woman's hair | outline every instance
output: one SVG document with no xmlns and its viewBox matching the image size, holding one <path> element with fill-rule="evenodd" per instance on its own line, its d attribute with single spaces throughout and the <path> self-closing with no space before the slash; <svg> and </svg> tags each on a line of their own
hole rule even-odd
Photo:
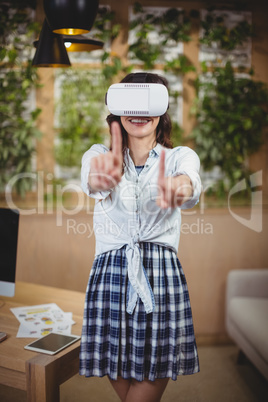
<svg viewBox="0 0 268 402">
<path fill-rule="evenodd" d="M 170 138 L 171 134 L 172 124 L 169 116 L 167 112 L 160 117 L 159 123 L 156 130 L 156 142 L 168 148 L 173 148 L 172 143 Z M 127 133 L 123 126 L 121 122 L 120 116 L 116 116 L 112 114 L 109 114 L 106 119 L 107 122 L 111 130 L 111 122 L 117 121 L 120 126 L 122 134 L 122 144 L 123 152 L 127 148 L 128 144 L 127 143 Z M 146 73 L 146 77 L 145 82 L 147 83 L 151 83 L 164 84 L 168 89 L 168 81 L 163 77 L 157 74 L 150 73 Z M 121 80 L 121 83 L 130 83 L 134 81 L 135 73 L 129 74 Z"/>
</svg>

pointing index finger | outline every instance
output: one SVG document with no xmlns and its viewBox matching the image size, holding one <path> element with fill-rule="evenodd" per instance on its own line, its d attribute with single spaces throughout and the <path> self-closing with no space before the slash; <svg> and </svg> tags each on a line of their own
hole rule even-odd
<svg viewBox="0 0 268 402">
<path fill-rule="evenodd" d="M 118 123 L 117 122 L 113 122 L 111 126 L 112 144 L 112 152 L 119 160 L 121 164 L 122 161 L 122 136 L 120 127 Z"/>
<path fill-rule="evenodd" d="M 161 187 L 162 187 L 164 183 L 165 173 L 165 152 L 163 149 L 160 155 L 159 167 L 159 171 L 158 182 Z"/>
</svg>

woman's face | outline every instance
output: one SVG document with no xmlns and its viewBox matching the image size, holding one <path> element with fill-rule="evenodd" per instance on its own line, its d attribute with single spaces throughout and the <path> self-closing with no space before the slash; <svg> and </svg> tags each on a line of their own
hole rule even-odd
<svg viewBox="0 0 268 402">
<path fill-rule="evenodd" d="M 124 128 L 130 137 L 134 137 L 138 138 L 149 137 L 151 136 L 154 140 L 156 136 L 156 129 L 160 120 L 160 117 L 140 117 L 122 116 L 121 118 L 121 122 Z"/>
</svg>

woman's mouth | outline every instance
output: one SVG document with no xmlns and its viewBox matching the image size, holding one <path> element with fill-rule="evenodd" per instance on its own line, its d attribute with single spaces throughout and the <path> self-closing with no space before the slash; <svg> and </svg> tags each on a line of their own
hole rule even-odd
<svg viewBox="0 0 268 402">
<path fill-rule="evenodd" d="M 147 124 L 150 120 L 151 119 L 145 118 L 129 118 L 128 120 L 131 124 L 138 125 L 143 125 Z"/>
</svg>

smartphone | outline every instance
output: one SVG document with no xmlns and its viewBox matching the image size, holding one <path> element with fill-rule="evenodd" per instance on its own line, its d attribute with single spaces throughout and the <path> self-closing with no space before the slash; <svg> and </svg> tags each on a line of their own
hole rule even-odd
<svg viewBox="0 0 268 402">
<path fill-rule="evenodd" d="M 4 341 L 7 337 L 7 334 L 4 332 L 0 332 L 0 342 Z"/>
</svg>

